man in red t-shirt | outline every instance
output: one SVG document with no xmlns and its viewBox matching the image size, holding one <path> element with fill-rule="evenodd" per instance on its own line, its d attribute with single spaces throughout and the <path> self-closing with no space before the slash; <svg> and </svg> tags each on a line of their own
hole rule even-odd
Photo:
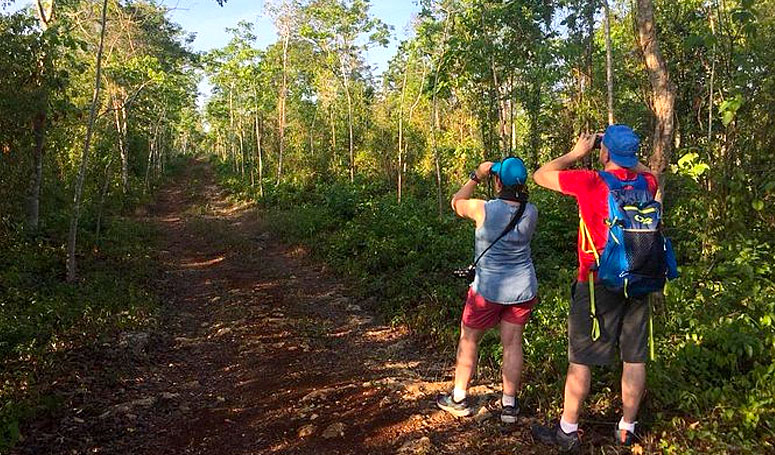
<svg viewBox="0 0 775 455">
<path fill-rule="evenodd" d="M 622 292 L 612 292 L 596 281 L 594 248 L 598 254 L 602 252 L 608 240 L 608 187 L 596 170 L 568 170 L 571 166 L 585 157 L 596 147 L 599 134 L 582 134 L 571 152 L 546 164 L 535 172 L 534 179 L 538 185 L 576 198 L 582 223 L 578 237 L 579 274 L 572 290 L 571 308 L 568 319 L 568 346 L 569 366 L 566 378 L 563 415 L 558 425 L 533 427 L 533 435 L 537 440 L 559 446 L 562 451 L 571 451 L 579 448 L 578 420 L 582 404 L 589 391 L 591 380 L 590 366 L 610 364 L 618 347 L 623 364 L 622 381 L 623 416 L 615 430 L 618 444 L 631 445 L 635 440 L 635 420 L 645 387 L 646 373 L 645 365 L 648 351 L 648 326 L 649 310 L 646 298 L 627 298 Z M 639 145 L 639 137 L 627 125 L 612 125 L 607 128 L 600 144 L 599 160 L 605 171 L 624 181 L 633 181 L 642 173 L 652 194 L 656 194 L 657 182 L 651 171 L 639 162 L 636 156 Z M 592 339 L 592 304 L 600 327 L 600 338 Z"/>
</svg>

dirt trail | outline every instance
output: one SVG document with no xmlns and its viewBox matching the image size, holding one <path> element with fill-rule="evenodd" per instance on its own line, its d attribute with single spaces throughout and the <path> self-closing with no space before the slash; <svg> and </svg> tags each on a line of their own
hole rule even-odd
<svg viewBox="0 0 775 455">
<path fill-rule="evenodd" d="M 304 250 L 288 248 L 273 239 L 263 226 L 255 207 L 232 203 L 216 184 L 209 164 L 193 160 L 183 173 L 161 193 L 146 218 L 160 227 L 163 247 L 158 256 L 166 271 L 157 284 L 166 297 L 163 321 L 158 332 L 123 334 L 117 345 L 128 346 L 128 354 L 93 353 L 98 367 L 88 372 L 88 392 L 69 394 L 65 411 L 24 429 L 24 439 L 14 453 L 89 454 L 328 454 L 535 453 L 548 450 L 532 446 L 525 417 L 516 425 L 503 427 L 485 405 L 477 418 L 458 420 L 435 409 L 432 398 L 450 385 L 452 361 L 450 353 L 440 355 L 410 338 L 406 330 L 381 323 L 370 307 L 375 304 L 350 299 L 346 286 L 306 257 Z M 473 390 L 481 406 L 497 395 L 494 387 L 480 385 Z"/>
</svg>

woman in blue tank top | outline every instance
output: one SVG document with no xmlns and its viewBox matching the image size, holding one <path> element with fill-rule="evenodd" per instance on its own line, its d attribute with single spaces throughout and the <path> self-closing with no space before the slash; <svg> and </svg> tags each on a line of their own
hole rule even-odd
<svg viewBox="0 0 775 455">
<path fill-rule="evenodd" d="M 526 189 L 527 171 L 521 159 L 510 157 L 498 162 L 483 162 L 470 175 L 470 180 L 452 197 L 452 207 L 457 215 L 474 221 L 476 225 L 475 236 L 476 274 L 467 296 L 461 323 L 461 334 L 458 348 L 453 392 L 439 396 L 436 403 L 439 407 L 458 416 L 469 416 L 474 412 L 467 399 L 467 389 L 476 365 L 478 343 L 486 330 L 499 326 L 503 352 L 503 363 L 502 367 L 503 387 L 501 419 L 504 423 L 514 423 L 519 412 L 518 394 L 523 363 L 522 342 L 523 330 L 537 301 L 537 279 L 532 261 L 530 243 L 537 223 L 537 208 L 528 202 Z M 499 198 L 487 201 L 472 198 L 476 185 L 492 175 Z M 519 217 L 514 225 L 512 219 Z"/>
</svg>

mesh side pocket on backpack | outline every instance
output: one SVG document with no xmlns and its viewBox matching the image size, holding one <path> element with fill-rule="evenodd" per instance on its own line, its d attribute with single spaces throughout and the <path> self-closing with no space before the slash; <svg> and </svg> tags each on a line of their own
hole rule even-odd
<svg viewBox="0 0 775 455">
<path fill-rule="evenodd" d="M 652 277 L 659 277 L 664 276 L 665 272 L 664 245 L 663 237 L 659 231 L 643 230 L 624 230 L 624 236 L 625 252 L 629 266 L 629 272 L 632 273 Z"/>
</svg>

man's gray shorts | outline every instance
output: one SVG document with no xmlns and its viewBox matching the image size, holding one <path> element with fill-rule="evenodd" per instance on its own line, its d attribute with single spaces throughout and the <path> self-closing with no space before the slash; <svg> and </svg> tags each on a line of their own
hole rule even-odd
<svg viewBox="0 0 775 455">
<path fill-rule="evenodd" d="M 599 283 L 595 283 L 595 295 L 596 313 L 600 326 L 600 336 L 596 341 L 592 341 L 592 322 L 590 310 L 589 282 L 575 282 L 571 289 L 571 305 L 568 321 L 568 334 L 569 338 L 568 353 L 569 362 L 586 365 L 607 365 L 613 362 L 617 346 L 623 362 L 632 363 L 645 363 L 648 357 L 648 329 L 649 311 L 648 296 L 637 298 L 626 298 L 623 293 L 612 292 Z"/>
</svg>

